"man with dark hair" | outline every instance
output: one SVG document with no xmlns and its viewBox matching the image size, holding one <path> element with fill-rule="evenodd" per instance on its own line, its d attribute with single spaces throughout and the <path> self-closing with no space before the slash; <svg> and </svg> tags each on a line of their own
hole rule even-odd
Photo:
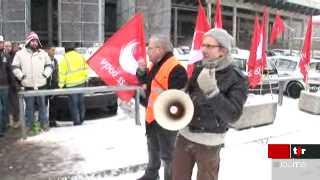
<svg viewBox="0 0 320 180">
<path fill-rule="evenodd" d="M 65 88 L 84 87 L 88 78 L 88 67 L 86 61 L 82 55 L 74 50 L 75 46 L 74 42 L 66 45 L 66 52 L 63 58 L 59 62 L 58 68 L 59 74 L 59 81 L 58 86 L 61 88 Z M 85 115 L 85 107 L 83 94 L 70 94 L 68 104 L 72 120 L 74 125 L 80 125 L 83 123 Z"/>
</svg>

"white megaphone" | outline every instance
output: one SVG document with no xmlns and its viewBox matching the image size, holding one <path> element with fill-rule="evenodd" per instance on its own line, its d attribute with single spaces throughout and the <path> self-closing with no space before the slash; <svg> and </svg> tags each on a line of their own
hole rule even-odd
<svg viewBox="0 0 320 180">
<path fill-rule="evenodd" d="M 157 98 L 153 106 L 154 115 L 157 122 L 160 126 L 166 129 L 174 131 L 181 129 L 185 127 L 189 124 L 192 119 L 194 111 L 194 108 L 192 100 L 190 98 L 184 91 L 172 89 L 173 90 L 167 90 L 161 93 Z"/>
</svg>

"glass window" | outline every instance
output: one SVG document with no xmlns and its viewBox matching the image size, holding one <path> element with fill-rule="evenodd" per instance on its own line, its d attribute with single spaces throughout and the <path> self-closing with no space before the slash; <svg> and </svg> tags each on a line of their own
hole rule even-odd
<svg viewBox="0 0 320 180">
<path fill-rule="evenodd" d="M 284 59 L 280 59 L 276 62 L 278 62 L 277 65 L 278 70 L 281 71 L 294 71 L 297 65 L 297 62 L 292 61 L 290 60 Z"/>
<path fill-rule="evenodd" d="M 233 64 L 240 69 L 244 71 L 246 70 L 245 65 L 245 61 L 247 60 L 238 58 L 233 58 Z"/>
<path fill-rule="evenodd" d="M 320 62 L 313 62 L 315 63 L 310 63 L 310 71 L 319 72 L 320 74 Z"/>
</svg>

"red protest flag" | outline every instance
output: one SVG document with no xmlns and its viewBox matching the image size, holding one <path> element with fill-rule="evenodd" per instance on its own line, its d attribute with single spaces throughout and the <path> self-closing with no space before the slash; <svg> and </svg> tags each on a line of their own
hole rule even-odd
<svg viewBox="0 0 320 180">
<path fill-rule="evenodd" d="M 202 5 L 200 1 L 199 2 L 198 11 L 195 28 L 192 45 L 192 49 L 197 50 L 199 50 L 201 46 L 202 41 L 204 33 L 206 32 L 210 29 L 210 25 L 207 18 L 205 11 L 205 9 Z"/>
<path fill-rule="evenodd" d="M 210 25 L 207 18 L 204 7 L 202 5 L 200 1 L 197 2 L 199 2 L 198 11 L 195 28 L 192 45 L 191 51 L 190 53 L 190 57 L 187 68 L 188 77 L 191 77 L 193 70 L 194 66 L 193 64 L 198 61 L 202 59 L 203 57 L 202 53 L 200 49 L 203 38 L 204 33 L 205 33 L 210 29 Z"/>
<path fill-rule="evenodd" d="M 262 38 L 261 29 L 259 23 L 259 19 L 256 15 L 252 34 L 251 45 L 249 58 L 247 64 L 248 68 L 248 72 L 249 86 L 253 88 L 257 86 L 261 80 L 261 74 L 262 60 L 261 62 L 262 54 Z"/>
<path fill-rule="evenodd" d="M 215 22 L 214 27 L 217 28 L 223 28 L 222 18 L 221 5 L 221 0 L 216 0 L 215 11 Z"/>
<path fill-rule="evenodd" d="M 300 71 L 302 74 L 305 82 L 307 82 L 308 72 L 308 67 L 310 63 L 310 54 L 311 48 L 312 30 L 312 17 L 311 15 L 308 21 L 308 25 L 305 37 L 304 45 L 302 50 L 300 54 L 300 61 L 299 63 Z"/>
<path fill-rule="evenodd" d="M 272 29 L 270 40 L 270 45 L 272 45 L 281 34 L 285 31 L 285 27 L 284 23 L 279 14 L 278 11 L 277 11 L 275 19 L 273 24 Z"/>
<path fill-rule="evenodd" d="M 103 45 L 88 61 L 89 66 L 97 73 L 105 83 L 109 85 L 116 86 L 136 85 L 138 81 L 135 75 L 136 71 L 138 67 L 138 61 L 146 61 L 146 56 L 145 41 L 143 19 L 143 13 L 138 13 L 130 20 L 124 25 L 109 39 Z M 134 91 L 120 91 L 116 92 L 121 100 L 128 101 L 134 96 Z"/>
</svg>

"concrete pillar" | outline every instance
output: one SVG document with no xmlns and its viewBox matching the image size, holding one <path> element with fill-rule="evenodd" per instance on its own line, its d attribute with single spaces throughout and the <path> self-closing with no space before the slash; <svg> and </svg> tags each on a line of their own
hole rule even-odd
<svg viewBox="0 0 320 180">
<path fill-rule="evenodd" d="M 174 8 L 174 35 L 173 40 L 174 38 L 173 45 L 176 46 L 178 45 L 178 9 L 176 8 Z"/>
<path fill-rule="evenodd" d="M 210 25 L 212 25 L 212 0 L 207 0 L 207 17 Z"/>
<path fill-rule="evenodd" d="M 236 40 L 237 34 L 237 7 L 233 7 L 233 22 L 232 33 L 234 41 L 234 45 L 237 46 L 237 38 Z"/>
<path fill-rule="evenodd" d="M 47 9 L 48 9 L 47 16 L 47 22 L 48 26 L 47 24 L 48 30 L 47 28 L 48 34 L 48 44 L 49 46 L 53 46 L 53 17 L 52 19 L 53 15 L 53 9 L 52 2 L 53 4 L 52 0 L 48 0 Z"/>
<path fill-rule="evenodd" d="M 162 1 L 158 0 L 136 0 L 136 4 L 135 5 L 136 11 L 142 12 L 144 13 L 145 27 L 145 32 L 147 36 L 147 39 L 151 34 L 158 33 L 170 37 L 171 33 L 171 10 L 172 12 L 171 0 Z"/>
</svg>

